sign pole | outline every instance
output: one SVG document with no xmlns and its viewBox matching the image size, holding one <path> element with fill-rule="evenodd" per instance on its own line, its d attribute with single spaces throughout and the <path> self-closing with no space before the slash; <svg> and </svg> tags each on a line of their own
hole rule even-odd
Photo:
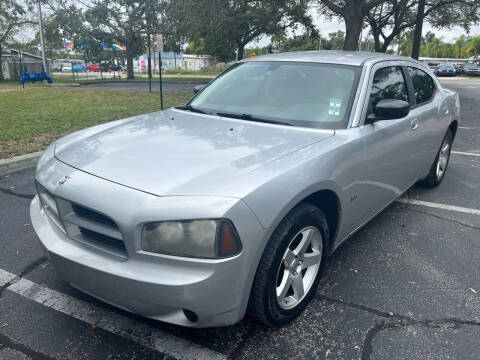
<svg viewBox="0 0 480 360">
<path fill-rule="evenodd" d="M 148 69 L 149 87 L 149 91 L 151 94 L 152 88 L 152 77 L 151 58 L 151 49 L 150 38 L 150 34 L 149 32 L 147 36 L 148 46 Z"/>
<path fill-rule="evenodd" d="M 162 34 L 158 34 L 156 35 L 157 43 L 157 49 L 159 56 L 159 78 L 160 84 L 159 82 L 160 88 L 160 97 L 161 109 L 162 111 L 164 109 L 163 100 L 162 75 L 162 59 L 161 55 L 163 51 L 163 36 Z"/>
<path fill-rule="evenodd" d="M 163 101 L 163 96 L 162 79 L 162 61 L 161 52 L 159 52 L 159 72 L 160 90 L 160 94 L 161 110 L 165 109 L 164 108 Z"/>
</svg>

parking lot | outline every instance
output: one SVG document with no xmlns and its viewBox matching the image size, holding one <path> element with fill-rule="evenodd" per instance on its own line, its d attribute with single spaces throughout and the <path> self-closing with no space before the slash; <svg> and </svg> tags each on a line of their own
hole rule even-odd
<svg viewBox="0 0 480 360">
<path fill-rule="evenodd" d="M 448 170 L 443 183 L 436 190 L 414 186 L 343 245 L 328 261 L 315 298 L 299 319 L 282 329 L 267 329 L 248 318 L 231 327 L 210 329 L 187 329 L 142 318 L 103 303 L 71 287 L 58 279 L 44 256 L 30 223 L 29 205 L 35 191 L 33 183 L 34 170 L 30 169 L 0 177 L 0 359 L 215 359 L 480 359 L 480 202 L 480 81 L 456 78 L 441 80 L 445 86 L 460 92 L 462 116 Z"/>
</svg>

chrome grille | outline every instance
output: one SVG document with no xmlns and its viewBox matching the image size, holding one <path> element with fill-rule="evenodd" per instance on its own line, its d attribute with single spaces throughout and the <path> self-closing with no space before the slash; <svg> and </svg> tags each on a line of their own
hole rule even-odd
<svg viewBox="0 0 480 360">
<path fill-rule="evenodd" d="M 44 187 L 37 183 L 37 189 L 43 207 L 48 216 L 52 219 L 54 223 L 64 231 L 70 239 L 89 245 L 115 256 L 127 259 L 127 254 L 122 235 L 116 223 L 106 215 L 94 210 L 62 198 L 53 196 Z"/>
</svg>

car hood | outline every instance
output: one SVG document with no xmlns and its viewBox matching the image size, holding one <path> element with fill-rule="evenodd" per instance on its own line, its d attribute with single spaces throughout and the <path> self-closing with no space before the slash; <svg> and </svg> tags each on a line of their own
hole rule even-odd
<svg viewBox="0 0 480 360">
<path fill-rule="evenodd" d="M 169 195 L 216 195 L 230 182 L 278 158 L 333 135 L 334 130 L 318 130 L 260 123 L 231 119 L 171 109 L 166 111 L 148 114 L 101 125 L 72 134 L 56 142 L 55 158 L 77 169 L 119 184 L 160 196 Z"/>
</svg>

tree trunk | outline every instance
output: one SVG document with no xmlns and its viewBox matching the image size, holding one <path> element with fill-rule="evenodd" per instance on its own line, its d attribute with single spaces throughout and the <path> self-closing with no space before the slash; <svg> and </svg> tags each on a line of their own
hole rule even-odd
<svg viewBox="0 0 480 360">
<path fill-rule="evenodd" d="M 355 12 L 353 14 L 345 17 L 346 32 L 344 45 L 343 50 L 354 51 L 358 50 L 359 39 L 361 34 L 363 17 Z"/>
<path fill-rule="evenodd" d="M 375 52 L 382 52 L 381 50 L 380 35 L 379 31 L 378 31 L 371 26 L 373 38 L 374 38 L 374 42 Z"/>
<path fill-rule="evenodd" d="M 245 45 L 239 42 L 236 43 L 238 51 L 237 56 L 237 61 L 239 61 L 243 59 L 244 57 L 244 47 Z"/>
<path fill-rule="evenodd" d="M 423 23 L 424 19 L 425 1 L 426 0 L 419 0 L 416 19 L 416 23 L 412 48 L 411 57 L 418 60 L 420 52 L 421 40 Z"/>
<path fill-rule="evenodd" d="M 126 55 L 127 59 L 127 79 L 134 79 L 133 62 L 133 57 L 132 55 L 128 53 L 128 50 Z"/>
<path fill-rule="evenodd" d="M 134 58 L 133 54 L 133 50 L 134 46 L 132 42 L 128 41 L 127 40 L 126 47 L 127 69 L 127 79 L 134 79 L 133 62 L 133 58 Z"/>
</svg>

